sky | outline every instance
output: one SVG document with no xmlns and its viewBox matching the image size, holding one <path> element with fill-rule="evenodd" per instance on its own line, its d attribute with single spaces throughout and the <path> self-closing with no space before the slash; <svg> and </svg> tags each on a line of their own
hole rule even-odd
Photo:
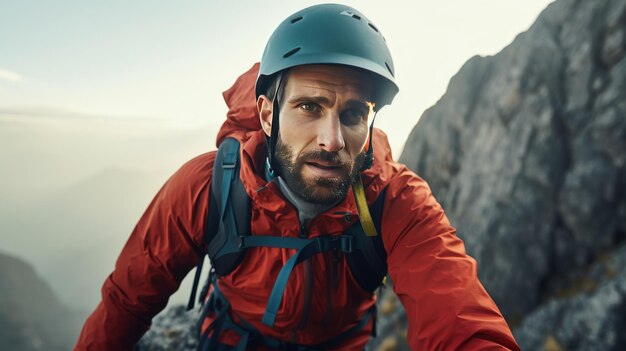
<svg viewBox="0 0 626 351">
<path fill-rule="evenodd" d="M 33 1 L 0 1 L 0 110 L 41 115 L 52 113 L 59 115 L 78 114 L 86 118 L 101 117 L 148 120 L 179 128 L 219 127 L 227 111 L 220 94 L 230 86 L 236 77 L 260 59 L 266 40 L 281 20 L 297 10 L 316 3 L 312 1 L 144 1 Z M 444 92 L 449 80 L 467 59 L 475 55 L 493 55 L 512 41 L 517 34 L 527 29 L 550 0 L 485 0 L 391 1 L 352 1 L 347 4 L 360 10 L 382 31 L 393 54 L 400 91 L 393 105 L 381 110 L 376 124 L 389 134 L 394 153 L 398 156 L 406 137 L 425 109 L 433 105 Z"/>
<path fill-rule="evenodd" d="M 276 26 L 289 15 L 316 2 L 300 0 L 284 1 L 70 1 L 0 0 L 0 249 L 28 258 L 68 302 L 81 300 L 84 308 L 92 308 L 100 285 L 141 213 L 169 174 L 194 155 L 214 149 L 215 136 L 227 110 L 220 94 L 261 57 L 266 41 Z M 394 59 L 396 76 L 400 91 L 392 104 L 380 110 L 375 124 L 387 133 L 396 159 L 418 118 L 443 95 L 451 77 L 474 55 L 495 55 L 531 25 L 551 0 L 521 0 L 358 1 L 345 3 L 361 11 L 383 33 Z M 75 276 L 86 285 L 74 285 L 72 290 L 66 290 Z M 185 301 L 186 291 L 175 301 Z M 73 264 L 80 257 L 81 265 Z"/>
</svg>

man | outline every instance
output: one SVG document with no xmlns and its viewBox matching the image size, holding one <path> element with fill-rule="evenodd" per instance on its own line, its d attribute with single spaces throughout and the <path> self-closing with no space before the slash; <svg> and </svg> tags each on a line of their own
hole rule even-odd
<svg viewBox="0 0 626 351">
<path fill-rule="evenodd" d="M 363 349 L 374 328 L 375 289 L 382 278 L 371 260 L 380 255 L 409 318 L 408 342 L 415 350 L 518 350 L 508 326 L 477 278 L 475 261 L 470 258 L 425 182 L 405 167 L 393 162 L 385 134 L 372 128 L 374 113 L 392 100 L 397 91 L 391 57 L 379 29 L 358 11 L 343 5 L 318 5 L 303 10 L 287 18 L 271 36 L 260 64 L 244 74 L 224 95 L 230 110 L 218 137 L 218 145 L 232 137 L 240 143 L 237 183 L 244 188 L 251 210 L 228 208 L 229 195 L 216 195 L 219 172 L 226 172 L 226 163 L 212 151 L 187 162 L 159 191 L 134 230 L 102 290 L 103 300 L 86 322 L 75 349 L 129 350 L 148 328 L 152 317 L 166 306 L 167 298 L 208 250 L 215 270 L 200 320 L 200 349 L 269 349 L 326 350 Z M 248 216 L 251 235 L 241 238 L 242 225 L 223 225 L 238 212 Z M 220 250 L 227 244 L 215 245 L 217 236 L 223 243 L 233 237 L 233 227 L 237 227 L 239 246 L 223 255 Z M 220 216 L 210 216 L 212 206 L 221 207 Z M 366 245 L 375 245 L 373 251 L 365 252 Z"/>
</svg>

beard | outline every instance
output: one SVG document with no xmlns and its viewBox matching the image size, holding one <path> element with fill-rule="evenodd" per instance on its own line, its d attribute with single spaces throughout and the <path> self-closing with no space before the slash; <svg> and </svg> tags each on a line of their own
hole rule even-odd
<svg viewBox="0 0 626 351">
<path fill-rule="evenodd" d="M 366 155 L 363 151 L 358 155 L 353 163 L 341 159 L 337 152 L 329 152 L 324 150 L 308 151 L 296 157 L 294 162 L 294 156 L 292 148 L 282 142 L 279 135 L 274 156 L 276 159 L 276 164 L 279 173 L 290 189 L 307 202 L 325 205 L 330 205 L 335 204 L 343 200 L 354 182 L 355 182 L 366 159 Z M 319 161 L 329 162 L 338 165 L 340 172 L 339 176 L 331 177 L 316 177 L 305 179 L 303 174 L 303 170 L 307 162 L 314 162 Z"/>
</svg>

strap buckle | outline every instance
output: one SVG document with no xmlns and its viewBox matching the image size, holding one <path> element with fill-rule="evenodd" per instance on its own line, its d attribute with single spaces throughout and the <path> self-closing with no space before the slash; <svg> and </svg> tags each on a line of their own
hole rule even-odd
<svg viewBox="0 0 626 351">
<path fill-rule="evenodd" d="M 353 237 L 351 236 L 346 235 L 342 235 L 339 238 L 341 252 L 342 251 L 346 253 L 352 253 L 353 251 Z"/>
<path fill-rule="evenodd" d="M 225 158 L 222 163 L 222 168 L 227 169 L 234 169 L 236 166 L 237 165 L 236 158 L 232 156 L 229 154 L 228 153 L 225 157 Z"/>
<path fill-rule="evenodd" d="M 316 252 L 321 253 L 329 251 L 340 251 L 346 253 L 353 253 L 353 240 L 352 236 L 344 235 L 332 237 L 321 236 L 314 239 L 316 246 Z"/>
<path fill-rule="evenodd" d="M 242 236 L 238 235 L 237 238 L 237 243 L 239 248 L 242 249 L 244 248 L 246 238 L 247 238 L 246 236 Z"/>
</svg>

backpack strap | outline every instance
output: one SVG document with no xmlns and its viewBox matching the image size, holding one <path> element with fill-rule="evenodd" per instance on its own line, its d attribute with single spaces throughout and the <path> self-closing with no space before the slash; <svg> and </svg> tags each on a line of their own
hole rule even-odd
<svg viewBox="0 0 626 351">
<path fill-rule="evenodd" d="M 381 284 L 388 271 L 387 262 L 386 263 L 387 255 L 383 243 L 382 237 L 380 234 L 373 236 L 368 235 L 364 228 L 368 226 L 364 223 L 363 217 L 360 212 L 360 223 L 356 223 L 349 228 L 346 232 L 354 237 L 355 251 L 345 256 L 350 270 L 357 281 L 365 291 L 374 292 Z M 369 209 L 370 218 L 377 233 L 382 233 L 381 225 L 384 202 L 386 191 L 385 187 L 378 197 Z"/>
<path fill-rule="evenodd" d="M 318 254 L 331 251 L 338 251 L 346 253 L 352 253 L 354 248 L 352 235 L 326 236 L 322 236 L 310 239 L 273 236 L 267 236 L 255 235 L 240 238 L 241 248 L 262 247 L 287 248 L 297 249 L 296 253 L 288 259 L 280 271 L 278 275 L 269 298 L 262 322 L 269 327 L 273 327 L 284 293 L 287 283 L 295 266 L 300 263 Z"/>
<path fill-rule="evenodd" d="M 360 221 L 363 228 L 364 233 L 369 237 L 373 237 L 378 235 L 374 221 L 370 213 L 367 203 L 364 189 L 361 177 L 359 175 L 356 181 L 353 185 L 353 192 L 358 211 Z"/>
<path fill-rule="evenodd" d="M 217 231 L 205 231 L 205 241 L 208 245 L 208 254 L 214 269 L 219 276 L 227 275 L 240 263 L 244 256 L 244 252 L 239 246 L 239 237 L 250 235 L 250 200 L 241 181 L 239 174 L 240 164 L 239 141 L 228 137 L 220 144 L 215 162 L 211 190 L 214 195 L 215 201 L 219 209 L 218 216 Z"/>
<path fill-rule="evenodd" d="M 250 217 L 251 207 L 249 198 L 239 176 L 240 166 L 240 144 L 236 139 L 226 138 L 220 145 L 217 151 L 212 174 L 211 188 L 209 192 L 209 212 L 207 212 L 204 236 L 204 241 L 207 245 L 207 252 L 213 268 L 218 275 L 227 275 L 243 260 L 244 252 L 239 246 L 239 237 L 250 235 Z M 197 266 L 189 302 L 187 308 L 188 310 L 193 308 L 204 261 L 204 257 Z M 200 296 L 201 300 L 206 296 Z"/>
</svg>

